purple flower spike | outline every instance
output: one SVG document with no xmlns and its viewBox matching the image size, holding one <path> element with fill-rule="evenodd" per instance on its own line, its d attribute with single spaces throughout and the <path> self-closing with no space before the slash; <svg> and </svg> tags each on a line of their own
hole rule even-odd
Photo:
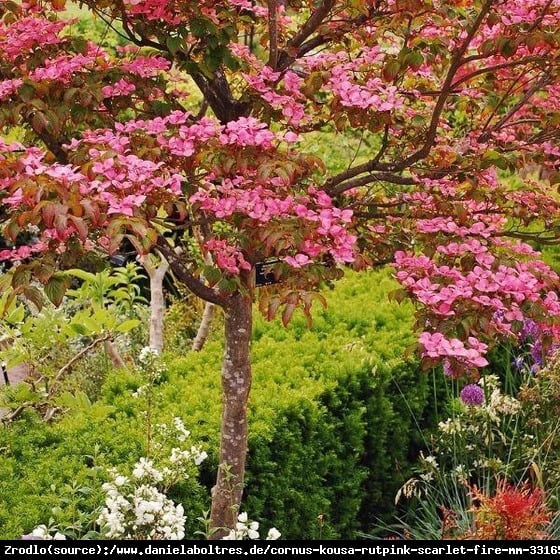
<svg viewBox="0 0 560 560">
<path fill-rule="evenodd" d="M 468 406 L 479 406 L 483 404 L 485 399 L 483 389 L 479 385 L 473 384 L 469 384 L 462 389 L 460 393 L 460 398 L 463 403 Z"/>
</svg>

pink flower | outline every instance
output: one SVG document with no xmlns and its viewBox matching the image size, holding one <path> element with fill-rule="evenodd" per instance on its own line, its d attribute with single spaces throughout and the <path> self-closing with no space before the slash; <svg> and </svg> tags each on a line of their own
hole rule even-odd
<svg viewBox="0 0 560 560">
<path fill-rule="evenodd" d="M 284 261 L 294 268 L 300 268 L 308 264 L 313 262 L 309 257 L 309 256 L 301 253 L 297 253 L 294 257 L 289 256 L 284 258 Z"/>
</svg>

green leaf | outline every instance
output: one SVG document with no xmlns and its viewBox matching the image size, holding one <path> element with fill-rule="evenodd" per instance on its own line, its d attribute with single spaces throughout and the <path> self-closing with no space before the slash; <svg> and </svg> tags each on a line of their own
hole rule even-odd
<svg viewBox="0 0 560 560">
<path fill-rule="evenodd" d="M 394 59 L 391 59 L 386 61 L 382 71 L 382 76 L 384 80 L 388 82 L 392 82 L 398 74 L 400 70 L 401 66 L 398 60 Z"/>
<path fill-rule="evenodd" d="M 21 228 L 15 219 L 14 221 L 10 221 L 4 231 L 7 236 L 11 241 L 15 241 L 17 237 L 21 230 Z"/>
<path fill-rule="evenodd" d="M 116 326 L 114 330 L 117 332 L 121 333 L 125 333 L 130 331 L 137 327 L 141 324 L 141 321 L 137 319 L 132 319 L 125 321 Z"/>
<path fill-rule="evenodd" d="M 215 285 L 222 277 L 222 273 L 218 268 L 211 266 L 205 266 L 203 269 L 203 275 L 207 282 L 211 285 Z"/>
<path fill-rule="evenodd" d="M 71 331 L 75 331 L 73 332 L 82 336 L 86 336 L 90 334 L 90 332 L 87 328 L 86 326 L 81 323 L 74 323 L 74 322 L 70 324 Z"/>
<path fill-rule="evenodd" d="M 180 50 L 182 42 L 182 38 L 181 37 L 173 36 L 169 36 L 166 41 L 166 45 L 168 50 L 173 56 Z"/>
<path fill-rule="evenodd" d="M 16 289 L 22 287 L 29 285 L 31 277 L 31 271 L 27 268 L 19 268 L 13 273 L 12 280 L 12 287 Z"/>
<path fill-rule="evenodd" d="M 9 325 L 17 325 L 23 322 L 25 315 L 25 311 L 22 305 L 18 304 L 15 308 L 10 311 L 4 319 Z"/>
<path fill-rule="evenodd" d="M 39 309 L 40 311 L 42 307 L 44 302 L 43 296 L 41 292 L 36 286 L 32 286 L 25 287 L 23 292 L 25 297 L 30 301 Z"/>
<path fill-rule="evenodd" d="M 98 422 L 104 420 L 111 414 L 116 410 L 116 407 L 109 405 L 104 405 L 99 403 L 95 403 L 90 410 L 90 415 L 91 419 Z"/>
<path fill-rule="evenodd" d="M 87 271 L 79 269 L 70 269 L 65 272 L 82 280 L 90 283 L 95 282 L 96 278 L 96 275 Z"/>
<path fill-rule="evenodd" d="M 49 280 L 45 286 L 44 290 L 46 295 L 51 302 L 56 306 L 60 305 L 69 285 L 69 278 L 64 274 L 54 274 Z"/>
<path fill-rule="evenodd" d="M 424 63 L 424 58 L 421 52 L 417 50 L 408 53 L 405 59 L 406 64 L 413 69 L 417 69 Z"/>
<path fill-rule="evenodd" d="M 30 102 L 34 95 L 35 95 L 35 91 L 36 91 L 32 84 L 28 83 L 25 83 L 20 87 L 18 92 L 21 99 L 26 102 Z"/>
</svg>

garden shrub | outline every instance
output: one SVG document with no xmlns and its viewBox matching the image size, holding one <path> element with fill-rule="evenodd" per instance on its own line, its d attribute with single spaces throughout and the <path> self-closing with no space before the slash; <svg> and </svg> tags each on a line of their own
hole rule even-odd
<svg viewBox="0 0 560 560">
<path fill-rule="evenodd" d="M 367 274 L 349 274 L 327 296 L 329 307 L 315 310 L 313 327 L 309 330 L 303 317 L 296 316 L 289 328 L 256 318 L 252 354 L 254 380 L 250 403 L 250 438 L 244 509 L 255 519 L 266 521 L 280 529 L 283 539 L 354 538 L 357 530 L 369 527 L 374 519 L 392 514 L 396 489 L 408 478 L 422 442 L 419 429 L 435 423 L 435 406 L 430 375 L 419 370 L 416 361 L 402 357 L 414 343 L 411 306 L 387 302 L 387 293 L 395 287 L 386 271 Z M 132 396 L 142 384 L 141 376 L 133 372 L 112 372 L 107 376 L 98 401 L 67 397 L 65 404 L 70 411 L 61 419 L 45 425 L 32 412 L 0 430 L 0 491 L 4 498 L 0 508 L 0 538 L 15 538 L 49 519 L 51 508 L 60 504 L 63 484 L 75 484 L 87 489 L 73 509 L 90 510 L 101 505 L 100 473 L 91 466 L 132 466 L 145 452 L 145 421 L 139 399 Z M 190 480 L 172 490 L 170 497 L 183 503 L 187 516 L 186 535 L 202 529 L 195 519 L 208 507 L 209 491 L 215 479 L 220 420 L 220 369 L 223 349 L 218 337 L 213 337 L 202 352 L 177 356 L 169 349 L 166 372 L 154 387 L 152 421 L 157 424 L 178 415 L 210 456 L 201 466 L 199 481 Z M 58 514 L 72 522 L 72 511 Z"/>
<path fill-rule="evenodd" d="M 353 538 L 358 530 L 366 528 L 379 516 L 388 516 L 393 512 L 395 492 L 409 475 L 423 441 L 419 429 L 433 425 L 436 419 L 431 376 L 421 371 L 414 360 L 402 356 L 415 341 L 411 331 L 411 307 L 387 302 L 386 295 L 394 286 L 385 272 L 363 275 L 347 275 L 328 296 L 328 309 L 316 311 L 312 329 L 308 328 L 303 318 L 297 317 L 287 330 L 279 324 L 256 319 L 252 352 L 254 381 L 250 402 L 250 433 L 245 500 L 244 506 L 254 519 L 267 519 L 282 531 L 283 538 Z M 216 399 L 222 350 L 218 341 L 207 344 L 203 352 L 172 361 L 169 366 L 170 383 L 164 388 L 168 395 L 164 401 L 175 406 L 190 418 L 194 435 L 198 441 L 208 437 L 212 449 L 217 447 L 220 409 Z M 206 466 L 216 465 L 215 455 Z M 207 480 L 213 482 L 213 473 L 208 473 Z"/>
</svg>

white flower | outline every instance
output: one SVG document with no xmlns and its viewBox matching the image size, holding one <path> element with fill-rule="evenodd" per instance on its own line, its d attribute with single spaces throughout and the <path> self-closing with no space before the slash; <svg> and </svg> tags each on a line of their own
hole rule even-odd
<svg viewBox="0 0 560 560">
<path fill-rule="evenodd" d="M 34 529 L 31 533 L 31 536 L 36 537 L 47 540 L 51 540 L 50 539 L 49 531 L 45 525 L 40 525 Z"/>
<path fill-rule="evenodd" d="M 274 528 L 269 529 L 268 533 L 267 534 L 266 540 L 277 540 L 280 538 L 281 534 L 277 529 L 273 527 Z"/>
<path fill-rule="evenodd" d="M 238 521 L 244 524 L 246 524 L 248 520 L 248 516 L 246 512 L 243 512 L 238 515 Z"/>
<path fill-rule="evenodd" d="M 54 536 L 50 534 L 49 529 L 44 525 L 40 525 L 31 532 L 31 536 L 36 537 L 42 540 L 66 540 L 66 536 L 61 533 L 57 531 Z"/>
<path fill-rule="evenodd" d="M 434 480 L 434 474 L 431 472 L 427 472 L 429 473 L 424 473 L 420 474 L 420 478 L 425 482 L 430 482 Z"/>
<path fill-rule="evenodd" d="M 173 420 L 174 426 L 177 432 L 177 438 L 180 442 L 184 442 L 190 435 L 190 431 L 186 429 L 186 428 L 182 420 L 178 417 L 174 417 Z"/>
<path fill-rule="evenodd" d="M 195 453 L 194 451 L 192 450 L 196 448 L 191 448 L 191 453 L 193 453 L 194 457 L 194 462 L 196 466 L 199 466 L 208 456 L 208 454 L 204 451 L 200 451 L 200 449 L 196 449 Z"/>
<path fill-rule="evenodd" d="M 155 348 L 148 346 L 144 346 L 141 350 L 138 357 L 138 361 L 142 364 L 149 364 L 155 359 L 159 358 L 159 352 Z"/>
<path fill-rule="evenodd" d="M 423 457 L 423 460 L 426 465 L 430 468 L 434 469 L 434 470 L 438 468 L 438 464 L 436 459 L 434 456 L 430 455 L 429 456 Z"/>
<path fill-rule="evenodd" d="M 163 476 L 161 472 L 154 468 L 151 460 L 146 458 L 141 458 L 139 462 L 137 462 L 133 471 L 133 476 L 137 479 L 151 479 L 156 482 L 160 482 L 163 480 Z"/>
</svg>

